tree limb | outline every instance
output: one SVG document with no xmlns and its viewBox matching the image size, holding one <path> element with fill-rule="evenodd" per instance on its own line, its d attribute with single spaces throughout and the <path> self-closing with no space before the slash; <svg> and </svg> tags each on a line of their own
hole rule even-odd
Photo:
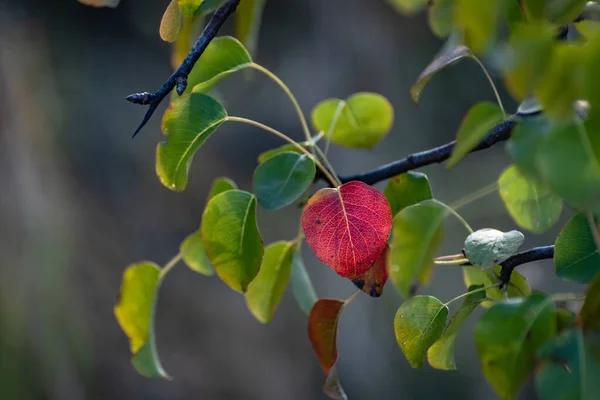
<svg viewBox="0 0 600 400">
<path fill-rule="evenodd" d="M 135 104 L 150 105 L 142 121 L 132 136 L 135 137 L 148 121 L 164 98 L 176 87 L 178 95 L 182 95 L 187 86 L 187 78 L 192 69 L 209 44 L 217 34 L 222 25 L 232 13 L 234 13 L 241 0 L 229 0 L 217 9 L 214 13 L 197 41 L 181 64 L 161 87 L 154 93 L 143 92 L 129 95 L 126 99 Z"/>
<path fill-rule="evenodd" d="M 526 251 L 518 253 L 514 255 L 502 263 L 501 264 L 502 269 L 500 273 L 499 278 L 502 283 L 501 288 L 509 283 L 512 272 L 518 266 L 527 263 L 540 260 L 551 259 L 554 257 L 554 245 L 536 247 Z"/>
</svg>

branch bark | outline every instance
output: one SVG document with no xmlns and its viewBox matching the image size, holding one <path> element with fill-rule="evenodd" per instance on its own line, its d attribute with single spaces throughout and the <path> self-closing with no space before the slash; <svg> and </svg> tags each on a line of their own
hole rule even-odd
<svg viewBox="0 0 600 400">
<path fill-rule="evenodd" d="M 232 13 L 234 13 L 241 0 L 229 0 L 215 11 L 202 33 L 186 57 L 181 64 L 161 87 L 156 92 L 152 93 L 147 92 L 131 94 L 126 99 L 135 104 L 150 105 L 142 121 L 132 136 L 135 137 L 150 119 L 163 99 L 176 87 L 178 95 L 182 95 L 187 86 L 187 78 L 196 63 L 207 47 L 217 34 L 220 28 Z"/>
<path fill-rule="evenodd" d="M 527 263 L 540 260 L 551 259 L 554 257 L 554 245 L 536 247 L 526 251 L 515 254 L 501 264 L 502 269 L 500 273 L 499 278 L 502 283 L 501 288 L 509 283 L 513 270 L 518 266 Z"/>
</svg>

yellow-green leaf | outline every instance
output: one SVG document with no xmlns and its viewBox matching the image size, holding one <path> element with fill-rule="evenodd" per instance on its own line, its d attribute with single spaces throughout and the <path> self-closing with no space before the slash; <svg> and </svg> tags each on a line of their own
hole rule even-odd
<svg viewBox="0 0 600 400">
<path fill-rule="evenodd" d="M 470 287 L 474 285 L 482 285 L 486 287 L 494 285 L 499 282 L 499 275 L 501 270 L 501 266 L 496 266 L 492 269 L 482 270 L 472 266 L 463 266 L 463 277 L 466 287 Z M 506 293 L 509 298 L 516 297 L 522 297 L 531 294 L 531 289 L 525 277 L 517 271 L 513 271 L 510 280 Z M 504 290 L 494 287 L 486 290 L 486 297 L 493 300 L 501 300 L 505 299 Z M 486 302 L 481 303 L 485 307 L 489 307 L 494 303 Z"/>
<path fill-rule="evenodd" d="M 407 15 L 412 15 L 424 9 L 428 5 L 429 0 L 387 0 L 388 3 L 400 12 Z"/>
<path fill-rule="evenodd" d="M 496 32 L 504 4 L 502 0 L 488 0 L 484 1 L 478 0 L 456 0 L 455 15 L 455 24 L 463 30 L 464 34 L 465 44 L 477 54 L 482 53 L 487 50 L 491 43 L 495 40 Z"/>
<path fill-rule="evenodd" d="M 258 36 L 262 18 L 263 10 L 267 0 L 243 0 L 238 6 L 236 12 L 236 37 L 244 44 L 251 54 L 254 54 L 257 46 Z"/>
<path fill-rule="evenodd" d="M 202 237 L 202 232 L 198 230 L 187 237 L 182 243 L 180 247 L 180 251 L 184 262 L 191 269 L 203 275 L 212 276 L 214 273 L 209 260 L 206 254 Z"/>
<path fill-rule="evenodd" d="M 179 8 L 177 0 L 172 0 L 169 4 L 162 18 L 159 31 L 162 39 L 167 42 L 174 42 L 177 40 L 178 36 L 182 29 L 183 25 L 183 16 Z"/>
</svg>

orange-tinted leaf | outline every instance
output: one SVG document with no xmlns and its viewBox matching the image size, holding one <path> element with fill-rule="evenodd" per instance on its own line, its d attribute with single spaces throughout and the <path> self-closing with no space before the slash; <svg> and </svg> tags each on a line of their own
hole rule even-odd
<svg viewBox="0 0 600 400">
<path fill-rule="evenodd" d="M 336 188 L 327 188 L 319 190 L 308 202 L 304 209 L 302 217 L 302 224 L 307 242 L 321 261 L 331 267 L 340 275 L 344 277 L 355 277 L 363 274 L 368 271 L 375 261 L 379 259 L 387 244 L 392 225 L 392 216 L 390 206 L 383 194 L 362 182 L 353 181 Z"/>
<path fill-rule="evenodd" d="M 384 287 L 389 275 L 387 267 L 387 257 L 389 253 L 389 246 L 387 246 L 381 256 L 366 273 L 358 277 L 352 279 L 353 283 L 361 290 L 372 297 L 377 297 L 381 296 Z"/>
<path fill-rule="evenodd" d="M 314 351 L 317 356 L 324 371 L 328 374 L 337 360 L 338 356 L 336 343 L 337 327 L 338 319 L 345 302 L 334 299 L 320 299 L 315 304 L 310 313 L 308 323 L 308 335 L 313 347 Z"/>
</svg>

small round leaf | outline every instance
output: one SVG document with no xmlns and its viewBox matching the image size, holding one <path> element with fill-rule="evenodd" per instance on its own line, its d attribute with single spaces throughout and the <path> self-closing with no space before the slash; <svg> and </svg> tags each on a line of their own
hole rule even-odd
<svg viewBox="0 0 600 400">
<path fill-rule="evenodd" d="M 432 198 L 432 193 L 428 178 L 425 174 L 418 172 L 411 171 L 395 176 L 389 180 L 384 191 L 384 195 L 390 204 L 393 216 L 395 216 L 402 210 L 407 207 Z"/>
<path fill-rule="evenodd" d="M 178 0 L 172 0 L 169 4 L 162 18 L 159 32 L 162 39 L 167 42 L 175 42 L 183 26 L 183 16 L 178 5 Z"/>
<path fill-rule="evenodd" d="M 477 267 L 487 269 L 499 264 L 506 260 L 516 253 L 522 245 L 524 241 L 524 235 L 520 232 L 515 230 L 507 232 L 502 232 L 498 230 L 486 228 L 471 233 L 466 239 L 464 245 L 464 251 L 466 256 L 471 264 Z"/>
</svg>

